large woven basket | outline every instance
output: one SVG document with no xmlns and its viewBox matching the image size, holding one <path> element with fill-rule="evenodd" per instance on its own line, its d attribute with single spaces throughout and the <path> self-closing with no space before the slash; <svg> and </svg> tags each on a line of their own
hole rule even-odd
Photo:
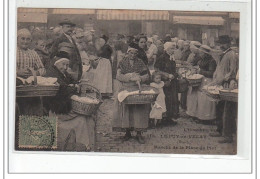
<svg viewBox="0 0 260 179">
<path fill-rule="evenodd" d="M 30 69 L 34 77 L 34 84 L 32 85 L 24 85 L 16 86 L 16 97 L 32 97 L 49 96 L 56 96 L 59 90 L 59 85 L 43 86 L 37 85 L 37 79 L 36 72 L 32 69 Z"/>
<path fill-rule="evenodd" d="M 152 89 L 155 91 L 155 94 L 139 94 L 131 95 L 125 98 L 123 102 L 125 104 L 149 104 L 155 101 L 159 93 L 158 89 L 148 86 L 142 86 L 142 91 L 144 91 L 148 90 L 148 91 Z M 139 88 L 137 87 L 130 87 L 127 89 L 129 92 L 139 90 Z"/>
<path fill-rule="evenodd" d="M 227 101 L 238 102 L 238 93 L 235 93 L 228 90 L 229 91 L 225 90 L 220 90 L 220 99 L 223 100 Z"/>
<path fill-rule="evenodd" d="M 101 94 L 100 94 L 99 90 L 92 86 L 86 83 L 82 83 L 80 84 L 81 92 L 81 96 L 87 96 L 91 98 L 93 98 L 92 92 L 96 93 L 96 96 L 99 101 L 99 103 L 98 104 L 88 103 L 83 103 L 76 101 L 72 99 L 72 110 L 77 113 L 83 115 L 88 116 L 92 116 L 90 115 L 95 114 L 101 104 L 103 103 Z M 91 95 L 88 94 L 92 93 L 91 94 Z"/>
</svg>

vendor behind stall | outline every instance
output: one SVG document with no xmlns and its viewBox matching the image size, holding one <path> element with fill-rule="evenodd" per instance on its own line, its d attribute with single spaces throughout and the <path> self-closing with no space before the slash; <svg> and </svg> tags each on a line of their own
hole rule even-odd
<svg viewBox="0 0 260 179">
<path fill-rule="evenodd" d="M 58 146 L 60 150 L 92 150 L 94 147 L 94 122 L 92 118 L 80 115 L 71 111 L 71 96 L 77 93 L 78 86 L 75 81 L 72 77 L 67 71 L 70 62 L 68 58 L 55 57 L 54 65 L 49 68 L 46 73 L 46 77 L 55 77 L 60 86 L 58 93 L 55 97 L 49 97 L 45 102 L 45 108 L 50 111 L 49 114 L 51 116 L 56 116 L 58 119 Z"/>
<path fill-rule="evenodd" d="M 17 76 L 25 78 L 26 78 L 33 75 L 32 74 L 29 70 L 29 68 L 31 68 L 35 70 L 37 75 L 40 76 L 44 74 L 45 72 L 44 66 L 38 54 L 33 50 L 29 49 L 30 46 L 32 41 L 32 37 L 30 31 L 27 29 L 19 29 L 17 33 L 17 55 L 16 64 Z"/>
<path fill-rule="evenodd" d="M 17 77 L 20 77 L 25 79 L 29 77 L 29 76 L 33 76 L 31 70 L 37 71 L 36 72 L 36 76 L 41 76 L 45 73 L 45 69 L 39 56 L 34 50 L 29 49 L 30 46 L 32 41 L 32 37 L 30 31 L 27 29 L 19 29 L 17 33 L 17 52 L 16 67 Z M 21 98 L 17 98 L 16 100 L 17 104 L 17 108 L 21 115 L 42 115 L 42 110 L 40 106 L 40 99 L 32 96 L 33 97 Z M 22 83 L 18 78 L 17 80 L 17 86 Z"/>
</svg>

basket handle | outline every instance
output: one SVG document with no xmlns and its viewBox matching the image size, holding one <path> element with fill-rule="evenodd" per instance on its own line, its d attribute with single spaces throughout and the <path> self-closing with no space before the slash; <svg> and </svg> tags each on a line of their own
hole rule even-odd
<svg viewBox="0 0 260 179">
<path fill-rule="evenodd" d="M 37 80 L 36 71 L 32 68 L 28 68 L 29 70 L 29 72 L 30 70 L 34 78 L 34 85 L 37 85 Z"/>
<path fill-rule="evenodd" d="M 82 83 L 82 81 L 79 85 L 80 87 L 80 89 L 83 84 L 88 86 L 94 89 L 95 91 L 96 92 L 97 92 L 100 99 L 102 102 L 102 96 L 100 92 L 97 88 L 93 86 L 88 83 L 84 82 L 86 83 Z"/>
</svg>

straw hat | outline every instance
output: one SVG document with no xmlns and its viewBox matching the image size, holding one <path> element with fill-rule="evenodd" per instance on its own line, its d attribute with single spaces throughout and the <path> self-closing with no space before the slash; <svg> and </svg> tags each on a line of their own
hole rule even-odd
<svg viewBox="0 0 260 179">
<path fill-rule="evenodd" d="M 201 45 L 199 49 L 201 51 L 208 54 L 211 52 L 211 48 L 207 45 Z"/>
</svg>

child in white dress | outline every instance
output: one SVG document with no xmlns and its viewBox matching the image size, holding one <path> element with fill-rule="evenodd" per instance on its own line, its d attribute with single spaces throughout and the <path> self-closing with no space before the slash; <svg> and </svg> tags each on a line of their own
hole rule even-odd
<svg viewBox="0 0 260 179">
<path fill-rule="evenodd" d="M 155 88 L 159 90 L 159 95 L 158 95 L 154 104 L 152 104 L 152 109 L 150 113 L 150 118 L 154 120 L 154 126 L 155 126 L 160 122 L 162 118 L 162 114 L 166 112 L 165 97 L 165 95 L 163 89 L 164 83 L 165 82 L 161 81 L 161 75 L 160 73 L 155 71 L 152 75 L 152 79 L 153 81 L 151 84 L 150 82 L 150 86 Z"/>
</svg>

